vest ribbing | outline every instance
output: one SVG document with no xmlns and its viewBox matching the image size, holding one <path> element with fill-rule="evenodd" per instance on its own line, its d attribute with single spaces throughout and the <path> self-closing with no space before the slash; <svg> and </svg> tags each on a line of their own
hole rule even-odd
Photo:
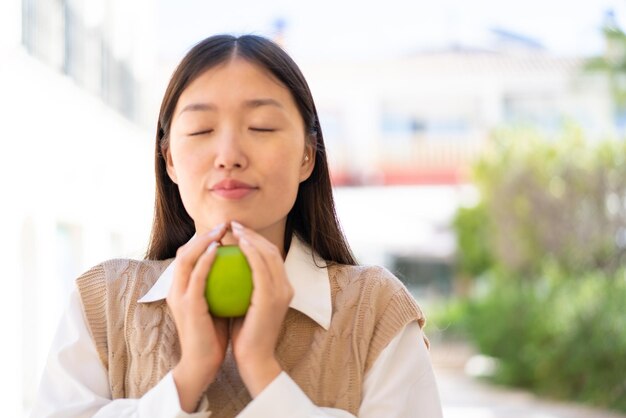
<svg viewBox="0 0 626 418">
<path fill-rule="evenodd" d="M 282 367 L 316 405 L 343 409 L 357 416 L 364 377 L 380 353 L 406 324 L 415 320 L 423 327 L 424 317 L 419 307 L 404 285 L 390 272 L 381 267 L 333 265 L 328 268 L 331 287 L 332 313 L 330 328 L 326 330 L 306 315 L 294 309 L 289 309 L 282 327 L 276 349 L 276 356 Z M 113 398 L 138 398 L 154 386 L 176 365 L 180 358 L 180 347 L 173 318 L 165 300 L 148 303 L 137 303 L 138 299 L 149 290 L 172 260 L 161 261 L 111 260 L 96 266 L 78 278 L 77 283 L 89 329 L 103 364 L 107 368 Z M 225 360 L 214 382 L 206 392 L 213 418 L 228 418 L 236 416 L 251 399 L 239 375 L 229 346 Z"/>
</svg>

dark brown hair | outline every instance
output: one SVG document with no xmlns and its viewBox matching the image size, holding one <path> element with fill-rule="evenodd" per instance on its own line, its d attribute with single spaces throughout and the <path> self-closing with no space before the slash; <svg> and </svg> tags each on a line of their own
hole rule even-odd
<svg viewBox="0 0 626 418">
<path fill-rule="evenodd" d="M 314 168 L 309 178 L 300 183 L 295 203 L 287 217 L 284 244 L 285 254 L 288 250 L 293 232 L 328 262 L 353 265 L 357 263 L 342 232 L 336 215 L 329 172 L 323 139 L 316 108 L 308 85 L 299 68 L 286 52 L 272 41 L 262 37 L 251 35 L 236 37 L 228 35 L 217 35 L 208 38 L 195 45 L 185 56 L 173 74 L 165 93 L 161 107 L 157 127 L 155 149 L 156 191 L 154 219 L 146 258 L 157 260 L 174 257 L 178 248 L 189 240 L 195 232 L 194 222 L 184 208 L 178 187 L 169 177 L 166 170 L 165 153 L 169 146 L 170 128 L 174 111 L 180 96 L 187 86 L 205 71 L 237 56 L 266 69 L 290 91 L 304 122 L 308 140 L 315 153 Z"/>
</svg>

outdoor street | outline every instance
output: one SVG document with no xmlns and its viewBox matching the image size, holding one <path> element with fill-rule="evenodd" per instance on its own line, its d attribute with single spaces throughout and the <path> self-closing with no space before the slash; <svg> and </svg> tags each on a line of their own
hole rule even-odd
<svg viewBox="0 0 626 418">
<path fill-rule="evenodd" d="M 431 352 L 443 405 L 445 418 L 626 418 L 626 415 L 566 403 L 541 400 L 535 396 L 524 391 L 493 386 L 468 376 L 464 372 L 463 367 L 466 361 L 472 354 L 470 350 L 463 345 L 452 345 L 433 341 Z"/>
</svg>

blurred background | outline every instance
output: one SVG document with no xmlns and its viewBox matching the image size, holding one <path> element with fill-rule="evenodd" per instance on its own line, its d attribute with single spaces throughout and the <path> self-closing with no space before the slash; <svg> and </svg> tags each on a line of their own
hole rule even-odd
<svg viewBox="0 0 626 418">
<path fill-rule="evenodd" d="M 316 101 L 328 150 L 338 214 L 351 245 L 361 263 L 385 265 L 407 284 L 430 318 L 427 331 L 447 417 L 616 417 L 626 410 L 626 320 L 622 306 L 626 296 L 625 256 L 626 246 L 626 46 L 626 0 L 538 1 L 453 0 L 427 1 L 390 0 L 369 5 L 355 0 L 306 2 L 280 0 L 216 2 L 156 0 L 3 0 L 0 6 L 0 120 L 3 157 L 0 172 L 5 189 L 0 215 L 4 280 L 0 316 L 5 337 L 0 349 L 5 364 L 0 382 L 3 416 L 26 416 L 31 406 L 50 344 L 75 278 L 94 264 L 113 257 L 142 258 L 147 245 L 154 198 L 153 145 L 158 107 L 170 75 L 186 51 L 199 40 L 215 33 L 260 34 L 278 41 L 302 67 Z"/>
</svg>

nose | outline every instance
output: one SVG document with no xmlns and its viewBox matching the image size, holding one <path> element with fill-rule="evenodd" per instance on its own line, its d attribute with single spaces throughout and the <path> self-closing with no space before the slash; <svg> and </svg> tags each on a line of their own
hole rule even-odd
<svg viewBox="0 0 626 418">
<path fill-rule="evenodd" d="M 229 170 L 246 168 L 248 160 L 240 137 L 235 130 L 226 130 L 217 138 L 216 145 L 216 153 L 214 162 L 215 168 Z"/>
</svg>

